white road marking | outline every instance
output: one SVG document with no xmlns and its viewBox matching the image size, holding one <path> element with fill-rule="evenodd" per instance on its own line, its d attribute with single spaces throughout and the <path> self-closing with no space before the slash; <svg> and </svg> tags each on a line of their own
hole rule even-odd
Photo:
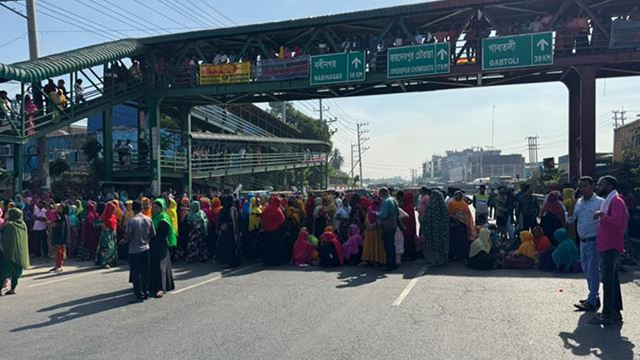
<svg viewBox="0 0 640 360">
<path fill-rule="evenodd" d="M 68 280 L 86 276 L 94 274 L 100 274 L 108 272 L 109 271 L 100 271 L 88 270 L 88 271 L 75 275 L 70 275 L 66 276 L 62 275 L 58 278 L 56 279 L 34 284 L 28 286 L 29 288 L 33 288 L 52 284 L 65 281 Z"/>
<path fill-rule="evenodd" d="M 420 277 L 421 277 L 426 273 L 427 269 L 426 265 L 425 267 L 423 267 L 409 283 L 392 304 L 392 306 L 400 306 L 405 299 L 409 294 L 418 281 Z"/>
<path fill-rule="evenodd" d="M 255 264 L 250 266 L 249 266 L 231 271 L 227 273 L 217 275 L 214 277 L 192 285 L 173 291 L 172 291 L 167 294 L 177 294 L 208 284 L 216 281 L 228 275 L 230 275 L 250 269 L 255 268 L 260 266 L 260 264 Z"/>
</svg>

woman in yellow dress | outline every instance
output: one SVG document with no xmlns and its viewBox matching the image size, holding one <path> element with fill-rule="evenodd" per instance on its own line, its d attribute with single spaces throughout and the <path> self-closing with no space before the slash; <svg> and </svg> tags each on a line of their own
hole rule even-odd
<svg viewBox="0 0 640 360">
<path fill-rule="evenodd" d="M 384 249 L 384 245 L 382 237 L 382 229 L 378 222 L 378 215 L 380 211 L 381 200 L 379 196 L 375 195 L 373 199 L 373 203 L 369 206 L 365 220 L 364 244 L 363 247 L 362 264 L 367 264 L 384 265 L 386 262 L 386 258 Z"/>
</svg>

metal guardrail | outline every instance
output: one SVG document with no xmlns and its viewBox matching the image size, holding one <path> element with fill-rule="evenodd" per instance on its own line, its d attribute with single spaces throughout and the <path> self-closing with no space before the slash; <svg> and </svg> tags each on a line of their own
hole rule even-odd
<svg viewBox="0 0 640 360">
<path fill-rule="evenodd" d="M 239 134 L 245 134 L 257 136 L 266 136 L 273 137 L 274 135 L 263 129 L 253 124 L 230 112 L 226 111 L 222 108 L 214 105 L 208 106 L 198 106 L 193 109 L 192 115 L 201 118 L 207 122 L 211 123 L 213 125 L 224 128 L 229 131 Z"/>
</svg>

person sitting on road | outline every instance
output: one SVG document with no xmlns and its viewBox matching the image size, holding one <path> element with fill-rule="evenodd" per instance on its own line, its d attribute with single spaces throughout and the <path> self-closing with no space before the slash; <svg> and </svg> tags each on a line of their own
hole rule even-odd
<svg viewBox="0 0 640 360">
<path fill-rule="evenodd" d="M 505 263 L 505 267 L 513 269 L 531 269 L 535 268 L 536 263 L 538 260 L 538 255 L 535 248 L 534 237 L 530 231 L 521 231 L 519 235 L 520 237 L 521 243 L 516 251 L 506 256 Z"/>
<path fill-rule="evenodd" d="M 567 230 L 562 228 L 555 231 L 555 237 L 559 244 L 552 254 L 553 261 L 557 270 L 567 272 L 571 272 L 576 269 L 579 257 L 579 252 L 575 242 L 573 239 L 569 238 Z"/>
<path fill-rule="evenodd" d="M 489 270 L 494 269 L 497 265 L 496 260 L 490 255 L 492 247 L 491 236 L 491 231 L 486 228 L 482 228 L 479 233 L 479 237 L 471 243 L 469 251 L 469 258 L 466 262 L 467 267 L 478 270 Z"/>
<path fill-rule="evenodd" d="M 339 266 L 344 264 L 344 255 L 342 246 L 339 241 L 332 227 L 328 226 L 320 237 L 322 243 L 318 246 L 318 250 L 320 258 L 320 266 Z"/>
</svg>

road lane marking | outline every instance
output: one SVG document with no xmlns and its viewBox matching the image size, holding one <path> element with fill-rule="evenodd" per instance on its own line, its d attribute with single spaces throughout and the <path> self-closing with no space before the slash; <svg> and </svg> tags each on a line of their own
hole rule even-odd
<svg viewBox="0 0 640 360">
<path fill-rule="evenodd" d="M 86 276 L 94 274 L 103 274 L 108 272 L 110 271 L 97 271 L 89 270 L 85 272 L 80 274 L 74 275 L 66 275 L 68 276 L 61 275 L 61 277 L 56 279 L 34 284 L 28 286 L 28 288 L 33 288 L 52 284 L 68 280 Z"/>
<path fill-rule="evenodd" d="M 216 281 L 226 276 L 241 272 L 247 270 L 261 266 L 259 264 L 255 264 L 250 266 L 249 266 L 231 271 L 227 273 L 217 275 L 214 277 L 192 285 L 173 291 L 172 291 L 167 294 L 177 294 L 196 288 Z"/>
<path fill-rule="evenodd" d="M 420 277 L 421 277 L 425 274 L 427 270 L 427 266 L 424 266 L 409 283 L 392 304 L 392 306 L 400 306 L 402 303 L 412 290 L 416 284 Z"/>
</svg>

